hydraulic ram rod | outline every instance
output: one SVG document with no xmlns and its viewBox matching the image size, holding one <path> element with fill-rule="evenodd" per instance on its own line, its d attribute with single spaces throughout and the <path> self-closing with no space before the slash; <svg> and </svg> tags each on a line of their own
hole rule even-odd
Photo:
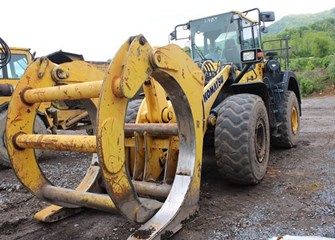
<svg viewBox="0 0 335 240">
<path fill-rule="evenodd" d="M 54 135 L 34 134 L 30 134 L 20 133 L 13 138 L 13 142 L 17 149 L 24 149 L 29 148 L 49 150 L 68 151 L 80 152 L 95 153 L 96 151 L 96 136 L 76 135 Z M 133 136 L 135 131 L 142 135 L 146 132 L 150 135 L 155 136 L 171 136 L 178 135 L 178 131 L 177 124 L 125 124 L 125 135 L 129 137 Z"/>
<path fill-rule="evenodd" d="M 41 190 L 42 195 L 46 198 L 65 203 L 69 203 L 80 206 L 87 207 L 108 212 L 116 213 L 117 211 L 113 202 L 108 194 L 99 194 L 87 192 L 82 192 L 70 189 L 56 187 L 49 185 L 45 185 Z"/>
<path fill-rule="evenodd" d="M 177 136 L 178 134 L 178 127 L 176 123 L 161 124 L 159 123 L 151 124 L 153 123 L 147 124 L 143 123 L 137 124 L 127 123 L 129 124 L 125 124 L 125 135 L 128 136 L 134 136 L 134 132 L 136 132 L 141 135 L 144 135 L 144 132 L 152 136 Z"/>
<path fill-rule="evenodd" d="M 59 100 L 73 100 L 93 98 L 99 98 L 100 90 L 102 85 L 102 81 L 95 81 L 93 82 L 89 82 L 74 84 L 58 86 L 48 87 L 44 88 L 28 89 L 28 88 L 24 90 L 21 96 L 23 102 L 30 104 L 41 102 L 47 102 Z"/>
<path fill-rule="evenodd" d="M 96 152 L 96 136 L 66 135 L 54 135 L 32 134 L 25 134 L 23 133 L 16 136 L 13 140 L 14 144 L 18 149 L 22 149 L 29 148 L 50 150 L 67 151 L 81 152 L 94 153 Z"/>
</svg>

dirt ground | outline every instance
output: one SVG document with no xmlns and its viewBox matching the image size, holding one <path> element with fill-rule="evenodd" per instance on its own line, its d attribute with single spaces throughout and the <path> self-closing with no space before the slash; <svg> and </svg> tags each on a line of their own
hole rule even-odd
<svg viewBox="0 0 335 240">
<path fill-rule="evenodd" d="M 194 240 L 207 239 L 234 239 L 238 240 L 257 239 L 267 239 L 274 236 L 289 234 L 294 235 L 315 235 L 335 238 L 335 96 L 323 96 L 304 99 L 302 107 L 301 132 L 300 141 L 298 147 L 288 150 L 278 149 L 271 149 L 268 171 L 263 181 L 258 186 L 243 187 L 230 184 L 220 179 L 216 168 L 212 149 L 207 149 L 204 153 L 205 162 L 203 166 L 201 189 L 200 210 L 172 239 L 190 239 Z M 42 239 L 92 239 L 96 240 L 109 239 L 126 239 L 138 226 L 129 222 L 120 216 L 93 210 L 86 210 L 74 216 L 52 224 L 40 223 L 33 219 L 33 214 L 48 204 L 42 202 L 32 195 L 19 183 L 11 169 L 0 169 L 0 239 L 12 240 L 17 239 L 31 240 Z M 79 176 L 83 175 L 89 162 L 89 155 L 68 153 L 55 154 L 51 152 L 45 154 L 41 160 L 41 165 L 47 175 L 56 185 L 70 187 L 76 184 Z"/>
</svg>

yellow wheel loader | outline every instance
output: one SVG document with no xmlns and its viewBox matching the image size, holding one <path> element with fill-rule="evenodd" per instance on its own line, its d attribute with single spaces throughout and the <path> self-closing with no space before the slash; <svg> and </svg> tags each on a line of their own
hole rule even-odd
<svg viewBox="0 0 335 240">
<path fill-rule="evenodd" d="M 9 107 L 6 138 L 10 159 L 17 177 L 34 194 L 42 200 L 54 204 L 37 213 L 34 218 L 47 222 L 57 221 L 87 207 L 119 214 L 142 225 L 127 239 L 161 239 L 168 238 L 181 229 L 183 225 L 198 209 L 199 201 L 203 146 L 208 143 L 214 144 L 219 171 L 224 178 L 238 184 L 257 184 L 265 176 L 269 155 L 270 143 L 282 147 L 296 146 L 299 133 L 300 99 L 298 78 L 291 72 L 283 69 L 275 52 L 263 49 L 261 33 L 266 31 L 264 22 L 274 21 L 274 12 L 260 12 L 257 8 L 243 12 L 235 11 L 195 20 L 177 26 L 170 36 L 173 41 L 187 41 L 189 52 L 185 52 L 180 46 L 172 43 L 162 47 L 151 47 L 142 34 L 129 38 L 116 53 L 103 80 L 92 76 L 88 65 L 75 65 L 71 63 L 56 65 L 46 58 L 40 58 L 30 65 L 15 90 Z M 53 101 L 64 101 L 72 99 L 83 101 L 94 126 L 94 135 L 46 135 L 33 133 L 34 116 L 41 103 Z M 34 149 L 97 153 L 79 185 L 73 189 L 56 186 L 45 177 L 34 155 Z M 140 87 L 144 92 L 144 98 L 140 100 L 135 98 Z M 71 83 L 73 79 L 80 80 L 75 84 Z M 256 20 L 249 18 L 254 13 Z"/>
</svg>

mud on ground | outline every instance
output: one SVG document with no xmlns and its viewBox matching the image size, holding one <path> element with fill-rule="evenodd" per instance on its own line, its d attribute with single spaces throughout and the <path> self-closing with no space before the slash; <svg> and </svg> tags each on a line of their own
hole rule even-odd
<svg viewBox="0 0 335 240">
<path fill-rule="evenodd" d="M 302 107 L 303 111 L 301 122 L 301 135 L 298 147 L 289 150 L 277 149 L 271 149 L 268 171 L 263 181 L 258 186 L 243 187 L 230 184 L 222 180 L 217 172 L 212 149 L 205 149 L 202 176 L 200 207 L 199 212 L 171 239 L 235 239 L 239 240 L 256 239 L 266 239 L 273 236 L 289 234 L 294 235 L 315 235 L 335 238 L 335 96 L 304 98 Z M 18 181 L 11 169 L 0 169 L 0 239 L 12 240 L 17 239 L 33 240 L 38 239 L 126 239 L 138 226 L 127 221 L 123 217 L 93 210 L 86 210 L 74 216 L 53 224 L 41 223 L 33 219 L 33 214 L 48 204 L 39 200 L 28 192 Z M 48 177 L 59 186 L 73 187 L 85 172 L 86 168 L 90 161 L 90 156 L 86 154 L 63 153 L 59 154 L 51 152 L 44 154 L 41 164 Z"/>
</svg>

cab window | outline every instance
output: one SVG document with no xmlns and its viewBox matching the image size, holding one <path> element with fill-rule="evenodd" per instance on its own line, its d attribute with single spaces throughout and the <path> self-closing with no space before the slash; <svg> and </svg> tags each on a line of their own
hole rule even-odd
<svg viewBox="0 0 335 240">
<path fill-rule="evenodd" d="M 5 67 L 0 70 L 0 78 L 5 79 L 20 79 L 24 73 L 28 65 L 28 61 L 26 55 L 22 54 L 12 54 L 11 57 L 10 61 Z"/>
<path fill-rule="evenodd" d="M 242 49 L 245 50 L 257 48 L 261 47 L 260 46 L 260 39 L 258 35 L 258 27 L 251 23 L 246 20 L 243 19 L 242 22 L 242 30 L 243 28 L 242 37 Z"/>
</svg>

